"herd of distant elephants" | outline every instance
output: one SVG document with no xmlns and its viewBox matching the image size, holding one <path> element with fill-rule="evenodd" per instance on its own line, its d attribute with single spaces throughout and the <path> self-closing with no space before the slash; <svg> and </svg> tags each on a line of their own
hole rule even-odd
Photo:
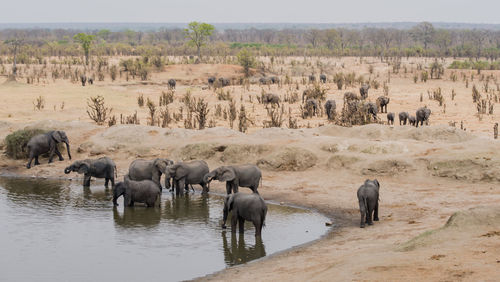
<svg viewBox="0 0 500 282">
<path fill-rule="evenodd" d="M 228 213 L 232 211 L 231 228 L 234 233 L 238 224 L 240 233 L 244 232 L 244 221 L 250 221 L 254 224 L 256 236 L 260 236 L 264 225 L 267 212 L 267 205 L 257 191 L 262 178 L 261 170 L 255 165 L 237 165 L 221 166 L 211 171 L 205 161 L 197 160 L 175 163 L 171 160 L 164 158 L 157 158 L 153 160 L 136 159 L 130 164 L 128 173 L 122 182 L 115 183 L 117 172 L 115 163 L 108 157 L 102 157 L 97 159 L 78 160 L 63 170 L 67 174 L 74 172 L 84 175 L 83 186 L 89 187 L 91 178 L 105 178 L 105 188 L 111 182 L 113 193 L 113 205 L 118 206 L 117 199 L 123 195 L 125 206 L 132 206 L 136 203 L 142 203 L 149 207 L 157 206 L 163 189 L 160 180 L 162 175 L 165 175 L 164 187 L 177 194 L 181 194 L 190 189 L 194 190 L 193 185 L 201 185 L 203 193 L 208 193 L 211 180 L 218 180 L 226 183 L 226 190 L 227 194 L 224 203 L 222 228 L 226 228 Z M 35 165 L 40 165 L 38 157 L 48 152 L 50 164 L 56 154 L 60 161 L 64 160 L 61 153 L 58 149 L 58 143 L 66 144 L 67 154 L 71 161 L 71 156 L 68 136 L 64 131 L 52 131 L 37 135 L 31 138 L 27 144 L 29 159 L 26 168 L 30 169 L 33 159 Z M 367 180 L 359 188 L 357 193 L 361 218 L 360 227 L 378 221 L 378 204 L 380 183 L 376 180 Z M 427 107 L 420 107 L 414 117 L 405 112 L 399 112 L 399 119 L 400 125 L 410 124 L 416 126 L 428 123 L 431 112 Z M 387 97 L 381 95 L 377 100 L 377 104 L 370 102 L 365 104 L 367 112 L 376 118 L 379 109 L 387 114 L 388 124 L 393 125 L 395 115 L 391 112 L 387 113 L 387 106 L 391 100 Z M 344 101 L 348 103 L 357 102 L 367 99 L 370 85 L 362 85 L 359 96 L 351 91 L 344 94 Z M 337 107 L 334 100 L 326 100 L 325 109 L 329 119 Z M 230 79 L 209 77 L 207 82 L 212 86 L 217 80 L 222 87 L 230 84 Z M 279 103 L 279 96 L 272 94 L 265 94 L 263 98 L 263 103 Z M 312 98 L 307 98 L 308 94 L 306 90 L 303 95 L 303 101 L 312 106 L 315 114 L 318 102 Z M 260 84 L 279 83 L 279 77 L 261 77 Z M 93 84 L 93 79 L 82 75 L 81 80 L 83 87 L 87 82 Z M 253 190 L 251 194 L 238 192 L 239 187 L 247 187 Z M 175 88 L 177 82 L 171 78 L 168 82 L 169 89 Z M 320 78 L 321 83 L 326 83 L 326 75 L 322 74 Z M 310 76 L 308 80 L 315 82 L 315 76 Z"/>
</svg>

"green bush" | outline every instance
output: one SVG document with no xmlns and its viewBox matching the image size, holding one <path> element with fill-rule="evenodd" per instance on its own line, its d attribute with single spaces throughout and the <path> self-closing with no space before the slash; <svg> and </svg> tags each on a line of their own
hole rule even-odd
<svg viewBox="0 0 500 282">
<path fill-rule="evenodd" d="M 6 151 L 7 156 L 14 159 L 21 159 L 28 158 L 28 152 L 25 148 L 29 140 L 34 136 L 40 134 L 46 133 L 48 131 L 37 129 L 25 129 L 23 130 L 19 130 L 7 135 L 5 139 Z"/>
</svg>

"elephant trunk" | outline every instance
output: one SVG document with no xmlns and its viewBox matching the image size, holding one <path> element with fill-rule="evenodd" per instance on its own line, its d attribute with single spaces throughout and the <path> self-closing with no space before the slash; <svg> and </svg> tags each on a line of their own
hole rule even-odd
<svg viewBox="0 0 500 282">
<path fill-rule="evenodd" d="M 71 171 L 71 167 L 69 166 L 65 168 L 64 171 L 65 174 L 69 174 Z"/>
<path fill-rule="evenodd" d="M 166 189 L 170 189 L 171 185 L 170 178 L 166 173 L 165 178 L 165 187 Z"/>
<path fill-rule="evenodd" d="M 210 173 L 206 174 L 203 178 L 204 183 L 205 183 L 209 184 L 213 179 L 214 176 Z"/>
<path fill-rule="evenodd" d="M 65 141 L 67 151 L 69 159 L 71 160 L 72 157 L 71 156 L 69 142 L 67 141 Z"/>
</svg>

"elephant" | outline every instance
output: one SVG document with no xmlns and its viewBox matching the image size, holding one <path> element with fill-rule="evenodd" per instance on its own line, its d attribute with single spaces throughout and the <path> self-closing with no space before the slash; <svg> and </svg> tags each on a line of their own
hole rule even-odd
<svg viewBox="0 0 500 282">
<path fill-rule="evenodd" d="M 310 75 L 309 76 L 309 81 L 310 83 L 314 83 L 316 81 L 316 77 L 312 74 Z"/>
<path fill-rule="evenodd" d="M 390 112 L 387 115 L 388 124 L 390 125 L 394 125 L 394 113 Z"/>
<path fill-rule="evenodd" d="M 261 77 L 259 80 L 259 83 L 265 85 L 269 84 L 271 81 L 269 78 L 265 77 Z"/>
<path fill-rule="evenodd" d="M 49 152 L 49 163 L 51 163 L 54 156 L 54 152 L 58 156 L 60 161 L 65 160 L 62 156 L 57 147 L 57 144 L 62 142 L 66 144 L 67 151 L 69 159 L 71 160 L 69 141 L 64 131 L 50 131 L 46 133 L 34 136 L 28 141 L 27 146 L 29 154 L 29 160 L 26 166 L 28 169 L 31 168 L 31 164 L 34 157 L 35 161 L 35 165 L 39 165 L 38 156 L 45 153 Z"/>
<path fill-rule="evenodd" d="M 378 108 L 377 110 L 377 105 L 371 102 L 369 102 L 365 104 L 364 105 L 365 110 L 369 115 L 370 113 L 375 120 L 377 119 Z"/>
<path fill-rule="evenodd" d="M 205 180 L 204 176 L 209 172 L 209 168 L 206 162 L 202 160 L 197 160 L 193 161 L 185 162 L 180 162 L 167 166 L 167 175 L 173 179 L 172 187 L 176 190 L 176 194 L 183 193 L 183 190 L 188 190 L 188 185 L 198 184 L 202 186 L 204 194 L 205 193 L 209 192 L 208 182 Z"/>
<path fill-rule="evenodd" d="M 408 121 L 409 119 L 409 123 L 411 126 L 415 126 L 416 124 L 416 120 L 415 116 L 409 116 Z"/>
<path fill-rule="evenodd" d="M 399 115 L 399 121 L 400 125 L 406 125 L 407 123 L 408 118 L 409 120 L 409 116 L 408 112 L 400 112 Z"/>
<path fill-rule="evenodd" d="M 359 88 L 360 94 L 362 99 L 367 99 L 368 97 L 368 90 L 370 89 L 370 85 L 366 84 L 363 84 L 360 88 L 360 90 Z"/>
<path fill-rule="evenodd" d="M 227 194 L 231 194 L 231 192 L 238 193 L 238 187 L 246 187 L 250 188 L 253 192 L 258 194 L 258 189 L 262 176 L 261 170 L 255 165 L 246 164 L 248 165 L 242 165 L 222 166 L 212 171 L 204 176 L 204 182 L 207 183 L 211 182 L 213 180 L 226 181 L 226 190 Z"/>
<path fill-rule="evenodd" d="M 87 79 L 86 75 L 81 75 L 80 78 L 80 80 L 82 84 L 82 86 L 86 86 L 85 85 L 87 81 Z"/>
<path fill-rule="evenodd" d="M 280 78 L 276 76 L 272 76 L 271 78 L 270 76 L 271 83 L 274 84 L 278 84 L 280 82 Z"/>
<path fill-rule="evenodd" d="M 344 95 L 344 100 L 347 101 L 359 101 L 360 99 L 360 97 L 356 94 L 352 92 L 346 92 Z"/>
<path fill-rule="evenodd" d="M 174 79 L 169 79 L 168 82 L 168 88 L 171 89 L 171 90 L 176 88 L 176 80 Z"/>
<path fill-rule="evenodd" d="M 208 78 L 208 83 L 209 85 L 213 85 L 215 83 L 216 79 L 216 77 L 212 76 Z"/>
<path fill-rule="evenodd" d="M 219 77 L 219 82 L 221 87 L 229 86 L 230 84 L 230 80 L 226 78 L 221 77 L 220 79 Z"/>
<path fill-rule="evenodd" d="M 336 104 L 335 100 L 327 100 L 324 106 L 325 107 L 325 111 L 327 114 L 328 120 L 332 121 L 333 120 L 335 119 L 336 111 Z"/>
<path fill-rule="evenodd" d="M 428 126 L 428 124 L 429 118 L 431 114 L 431 110 L 429 108 L 425 107 L 420 107 L 416 112 L 416 122 L 415 126 L 418 127 L 419 124 L 419 122 L 422 127 L 424 122 L 425 121 Z"/>
<path fill-rule="evenodd" d="M 145 160 L 141 159 L 135 160 L 130 164 L 128 174 L 131 180 L 139 181 L 140 180 L 151 180 L 154 182 L 162 189 L 160 182 L 161 177 L 162 173 L 166 175 L 165 178 L 165 188 L 168 189 L 170 188 L 170 177 L 167 176 L 167 166 L 173 164 L 172 160 L 161 158 L 157 158 L 153 160 Z"/>
<path fill-rule="evenodd" d="M 100 178 L 105 178 L 105 187 L 107 187 L 110 180 L 113 188 L 115 184 L 115 178 L 117 175 L 116 166 L 112 159 L 108 157 L 103 157 L 94 160 L 90 159 L 80 160 L 76 161 L 72 164 L 64 169 L 64 174 L 68 174 L 71 172 L 76 172 L 80 174 L 84 174 L 83 187 L 89 187 L 90 183 L 91 177 Z"/>
<path fill-rule="evenodd" d="M 94 79 L 93 77 L 89 77 L 88 80 L 87 79 L 89 85 L 93 85 Z"/>
<path fill-rule="evenodd" d="M 232 232 L 236 232 L 236 225 L 239 224 L 239 234 L 244 233 L 244 224 L 245 220 L 252 221 L 255 227 L 255 236 L 261 236 L 262 227 L 265 225 L 265 220 L 267 212 L 267 205 L 259 194 L 256 193 L 248 194 L 238 192 L 231 195 L 227 195 L 225 199 L 223 213 L 223 223 L 222 228 L 225 230 L 228 213 L 232 210 L 231 227 Z"/>
<path fill-rule="evenodd" d="M 373 225 L 372 216 L 374 221 L 379 221 L 378 214 L 379 191 L 380 185 L 377 179 L 371 180 L 367 179 L 364 184 L 360 186 L 357 192 L 361 217 L 360 228 L 364 228 L 366 223 L 369 225 Z"/>
<path fill-rule="evenodd" d="M 377 104 L 380 108 L 381 109 L 381 113 L 387 113 L 387 105 L 389 104 L 390 100 L 390 98 L 383 96 L 381 96 L 377 98 Z M 385 107 L 385 112 L 384 110 Z"/>
<path fill-rule="evenodd" d="M 274 105 L 275 104 L 278 106 L 280 106 L 280 99 L 278 95 L 276 94 L 267 93 L 267 94 L 262 95 L 262 103 L 265 104 L 270 104 Z"/>
<path fill-rule="evenodd" d="M 312 99 L 310 98 L 306 100 L 305 107 L 306 112 L 309 117 L 316 116 L 318 115 L 319 105 L 318 107 L 318 102 L 316 99 Z"/>
<path fill-rule="evenodd" d="M 326 75 L 325 74 L 321 74 L 320 77 L 320 82 L 325 83 L 326 83 L 327 79 Z"/>
<path fill-rule="evenodd" d="M 159 199 L 161 195 L 161 191 L 159 186 L 154 182 L 150 180 L 146 180 L 136 181 L 130 179 L 128 175 L 126 175 L 123 182 L 118 182 L 114 188 L 113 193 L 113 202 L 114 206 L 118 206 L 117 199 L 123 195 L 124 199 L 124 205 L 127 207 L 133 207 L 135 202 L 144 203 L 148 207 L 153 207 L 158 204 L 159 206 Z"/>
</svg>

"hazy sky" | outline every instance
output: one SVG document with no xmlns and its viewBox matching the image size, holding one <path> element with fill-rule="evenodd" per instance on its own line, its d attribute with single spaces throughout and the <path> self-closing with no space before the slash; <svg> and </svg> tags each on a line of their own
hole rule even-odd
<svg viewBox="0 0 500 282">
<path fill-rule="evenodd" d="M 267 22 L 332 23 L 409 21 L 416 22 L 422 21 L 443 22 L 490 23 L 500 24 L 500 0 L 341 0 L 249 0 L 245 1 L 235 0 L 84 0 L 80 1 L 70 0 L 2 0 L 0 15 L 0 22 L 4 23 L 37 22 L 187 22 L 195 20 L 215 23 L 234 22 Z"/>
</svg>

